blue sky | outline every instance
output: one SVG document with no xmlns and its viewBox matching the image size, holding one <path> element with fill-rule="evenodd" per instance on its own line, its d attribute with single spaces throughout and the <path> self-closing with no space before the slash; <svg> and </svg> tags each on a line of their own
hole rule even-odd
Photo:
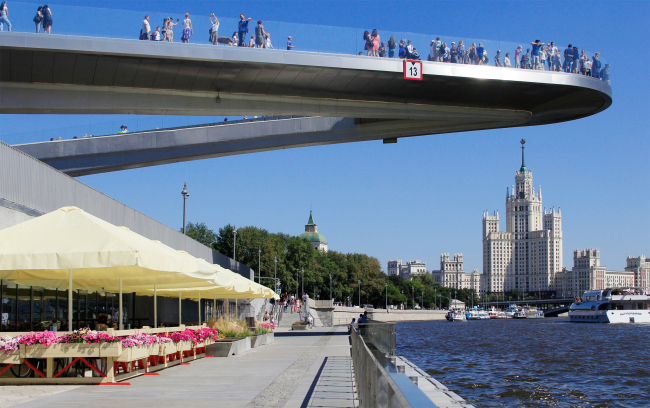
<svg viewBox="0 0 650 408">
<path fill-rule="evenodd" d="M 444 40 L 479 38 L 524 44 L 538 38 L 564 46 L 570 42 L 591 51 L 599 51 L 612 66 L 613 105 L 603 113 L 577 121 L 537 127 L 406 138 L 387 146 L 380 141 L 286 150 L 176 164 L 83 177 L 79 180 L 174 228 L 182 227 L 182 182 L 189 183 L 188 219 L 216 229 L 226 224 L 259 226 L 273 232 L 301 234 L 312 208 L 316 223 L 334 251 L 366 253 L 377 257 L 385 269 L 388 259 L 425 260 L 429 269 L 438 269 L 440 253 L 464 253 L 466 271 L 482 270 L 481 223 L 483 210 L 505 212 L 505 193 L 520 165 L 519 139 L 527 139 L 526 165 L 533 173 L 535 187 L 542 185 L 545 208 L 562 208 L 564 241 L 564 266 L 571 267 L 574 248 L 600 248 L 603 265 L 613 270 L 623 270 L 626 255 L 650 254 L 650 128 L 650 71 L 645 57 L 650 29 L 650 1 L 544 1 L 540 2 L 506 1 L 270 1 L 228 2 L 118 1 L 61 1 L 50 4 L 54 15 L 53 32 L 136 38 L 143 14 L 178 16 L 188 11 L 194 20 L 196 41 L 207 42 L 208 15 L 213 12 L 222 20 L 220 35 L 231 35 L 238 13 L 264 20 L 277 48 L 285 43 L 280 35 L 291 31 L 298 49 L 317 46 L 328 51 L 357 52 L 357 30 L 307 26 L 317 24 L 391 32 L 400 31 L 441 35 Z M 129 122 L 130 129 L 162 126 L 162 117 L 106 116 L 2 115 L 0 139 L 10 144 L 41 140 L 65 128 L 70 135 Z M 9 2 L 11 20 L 16 31 L 32 30 L 32 5 Z M 164 126 L 210 121 L 214 118 L 164 117 Z M 67 6 L 111 7 L 93 13 Z M 499 43 L 506 53 L 514 51 L 504 43 Z M 417 44 L 422 54 L 427 44 Z"/>
</svg>

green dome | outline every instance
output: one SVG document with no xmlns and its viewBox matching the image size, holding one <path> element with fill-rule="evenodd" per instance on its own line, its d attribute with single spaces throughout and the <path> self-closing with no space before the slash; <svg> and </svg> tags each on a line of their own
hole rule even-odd
<svg viewBox="0 0 650 408">
<path fill-rule="evenodd" d="M 324 236 L 318 233 L 312 232 L 306 232 L 302 234 L 298 237 L 304 238 L 310 242 L 319 242 L 323 244 L 327 244 L 327 242 Z"/>
</svg>

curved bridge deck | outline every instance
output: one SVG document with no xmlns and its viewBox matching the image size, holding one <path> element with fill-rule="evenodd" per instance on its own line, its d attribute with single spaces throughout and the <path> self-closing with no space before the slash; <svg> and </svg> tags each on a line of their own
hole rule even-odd
<svg viewBox="0 0 650 408">
<path fill-rule="evenodd" d="M 609 107 L 612 102 L 610 86 L 598 79 L 575 74 L 432 62 L 423 62 L 423 81 L 404 80 L 402 60 L 304 52 L 280 51 L 85 37 L 8 33 L 0 38 L 0 113 L 205 115 L 212 116 L 254 115 L 261 116 L 286 115 L 313 116 L 318 118 L 291 119 L 292 129 L 283 121 L 261 125 L 241 124 L 236 138 L 225 129 L 183 130 L 152 132 L 152 137 L 131 138 L 127 144 L 115 140 L 117 148 L 112 150 L 105 142 L 96 140 L 52 145 L 18 147 L 62 170 L 75 175 L 224 155 L 302 146 L 546 124 L 578 119 L 595 114 Z M 140 163 L 114 158 L 141 153 L 153 144 L 159 152 Z M 59 166 L 54 162 L 83 157 L 107 164 L 92 169 L 82 163 Z M 205 147 L 216 143 L 223 146 L 217 150 Z"/>
</svg>

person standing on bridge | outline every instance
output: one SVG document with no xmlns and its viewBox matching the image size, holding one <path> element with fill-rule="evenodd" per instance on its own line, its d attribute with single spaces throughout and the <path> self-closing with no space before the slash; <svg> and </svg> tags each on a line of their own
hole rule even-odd
<svg viewBox="0 0 650 408">
<path fill-rule="evenodd" d="M 6 2 L 7 1 L 3 1 L 0 5 L 0 31 L 4 31 L 4 25 L 8 26 L 7 27 L 7 31 L 12 32 L 12 25 L 8 17 L 9 14 L 8 9 Z"/>
<path fill-rule="evenodd" d="M 188 45 L 190 41 L 190 37 L 193 33 L 193 30 L 192 23 L 189 17 L 189 13 L 185 13 L 185 18 L 183 22 L 183 31 L 181 39 L 183 43 L 188 43 Z"/>
<path fill-rule="evenodd" d="M 141 40 L 149 40 L 150 32 L 149 16 L 147 14 L 144 18 L 143 22 L 143 26 L 141 30 L 140 39 Z"/>
<path fill-rule="evenodd" d="M 255 47 L 258 48 L 263 48 L 265 40 L 266 33 L 262 24 L 262 20 L 258 20 L 257 25 L 255 28 Z"/>
<path fill-rule="evenodd" d="M 168 42 L 173 42 L 173 35 L 174 37 L 173 27 L 179 24 L 178 18 L 176 23 L 173 23 L 172 17 L 168 17 L 166 24 L 165 37 Z"/>
<path fill-rule="evenodd" d="M 33 20 L 36 26 L 36 33 L 39 33 L 40 31 L 41 26 L 43 18 L 42 9 L 44 8 L 41 6 L 39 6 L 37 10 L 36 14 Z"/>
<path fill-rule="evenodd" d="M 8 13 L 8 8 L 5 0 L 0 5 L 0 31 L 4 31 L 4 25 L 6 25 L 9 32 L 13 31 L 12 29 L 12 25 L 9 20 L 8 17 L 9 11 Z"/>
<path fill-rule="evenodd" d="M 214 13 L 213 12 L 210 16 L 211 27 L 210 32 L 210 41 L 213 45 L 217 45 L 218 43 L 218 37 L 219 21 L 217 17 L 216 17 Z"/>
<path fill-rule="evenodd" d="M 378 53 L 380 41 L 380 37 L 377 31 L 377 29 L 373 29 L 372 34 L 370 38 L 372 43 L 372 56 L 377 57 L 379 57 Z"/>
<path fill-rule="evenodd" d="M 394 58 L 395 56 L 395 49 L 397 48 L 397 44 L 395 39 L 394 36 L 391 36 L 388 43 L 388 57 L 390 58 Z"/>
<path fill-rule="evenodd" d="M 271 41 L 270 35 L 271 34 L 267 32 L 265 36 L 265 48 L 268 49 L 274 49 L 274 48 Z"/>
<path fill-rule="evenodd" d="M 240 14 L 240 20 L 238 24 L 238 40 L 239 38 L 238 46 L 242 47 L 246 46 L 245 43 L 245 39 L 246 35 L 248 32 L 248 22 L 252 20 L 252 18 L 245 18 L 244 14 Z"/>
<path fill-rule="evenodd" d="M 44 33 L 51 34 L 51 30 L 53 23 L 52 16 L 52 12 L 48 5 L 44 5 L 42 10 L 43 18 L 43 25 Z"/>
<path fill-rule="evenodd" d="M 293 38 L 292 36 L 288 36 L 287 46 L 287 50 L 293 50 L 294 46 L 292 43 Z"/>
</svg>

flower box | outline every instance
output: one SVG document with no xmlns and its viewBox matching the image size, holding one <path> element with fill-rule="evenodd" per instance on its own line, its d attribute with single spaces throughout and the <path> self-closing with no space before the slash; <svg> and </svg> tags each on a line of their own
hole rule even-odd
<svg viewBox="0 0 650 408">
<path fill-rule="evenodd" d="M 239 355 L 244 353 L 251 349 L 251 340 L 250 336 L 245 338 L 226 338 L 218 340 L 206 347 L 206 354 L 215 357 L 227 357 L 233 355 Z"/>
<path fill-rule="evenodd" d="M 184 340 L 177 343 L 177 350 L 182 352 L 183 351 L 189 351 L 193 349 L 194 348 L 193 345 L 192 341 L 191 341 Z"/>
<path fill-rule="evenodd" d="M 178 345 L 172 342 L 168 342 L 166 343 L 160 343 L 159 346 L 159 356 L 165 356 L 179 352 L 178 351 Z"/>
<path fill-rule="evenodd" d="M 0 352 L 0 364 L 20 364 L 20 350 L 16 350 L 4 355 L 4 352 Z"/>
<path fill-rule="evenodd" d="M 266 339 L 265 334 L 256 334 L 251 336 L 250 341 L 251 339 L 251 348 L 255 348 L 263 345 L 267 343 L 265 341 Z"/>
<path fill-rule="evenodd" d="M 123 362 L 127 362 L 144 359 L 149 357 L 149 346 L 135 346 L 137 347 L 123 348 L 122 354 L 114 361 Z"/>
<path fill-rule="evenodd" d="M 161 348 L 164 348 L 164 346 L 162 346 L 158 343 L 155 343 L 148 346 L 149 350 L 149 355 L 156 356 L 161 355 Z"/>
<path fill-rule="evenodd" d="M 102 357 L 101 352 L 103 347 L 105 353 L 104 357 L 114 354 L 122 347 L 119 343 L 106 343 L 102 344 L 98 343 L 89 344 L 85 343 L 58 343 L 47 346 L 39 344 L 25 346 L 25 358 L 63 358 L 72 357 L 97 358 Z"/>
</svg>

